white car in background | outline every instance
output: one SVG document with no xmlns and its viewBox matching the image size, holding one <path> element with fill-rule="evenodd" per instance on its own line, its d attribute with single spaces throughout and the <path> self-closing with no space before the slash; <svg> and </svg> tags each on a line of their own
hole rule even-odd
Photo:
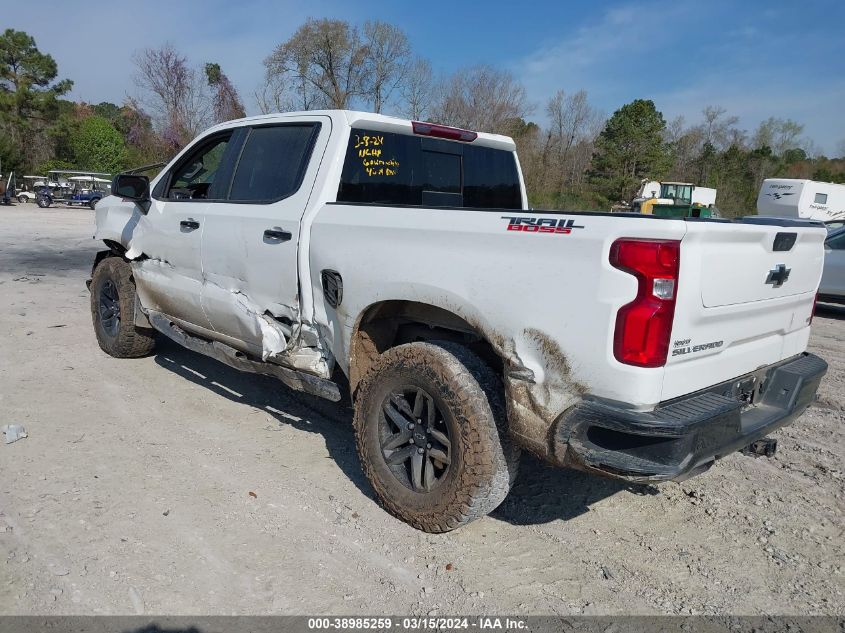
<svg viewBox="0 0 845 633">
<path fill-rule="evenodd" d="M 819 290 L 819 300 L 826 301 L 845 303 L 845 226 L 831 232 L 825 242 L 825 259 L 822 277 Z"/>
</svg>

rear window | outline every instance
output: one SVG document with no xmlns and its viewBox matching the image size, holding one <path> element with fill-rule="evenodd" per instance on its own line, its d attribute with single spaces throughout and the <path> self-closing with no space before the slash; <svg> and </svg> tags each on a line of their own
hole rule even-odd
<svg viewBox="0 0 845 633">
<path fill-rule="evenodd" d="M 480 208 L 521 209 L 521 197 L 518 174 L 513 152 L 426 137 L 353 129 L 350 137 L 337 198 L 338 202 L 381 204 L 387 205 L 446 206 Z"/>
</svg>

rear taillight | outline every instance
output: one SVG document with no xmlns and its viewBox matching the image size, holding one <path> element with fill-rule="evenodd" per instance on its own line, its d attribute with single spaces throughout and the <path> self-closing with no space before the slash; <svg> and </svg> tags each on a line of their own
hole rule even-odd
<svg viewBox="0 0 845 633">
<path fill-rule="evenodd" d="M 614 339 L 614 356 L 619 362 L 642 367 L 659 367 L 665 365 L 667 359 L 676 301 L 680 254 L 680 241 L 623 238 L 615 241 L 611 247 L 609 259 L 612 266 L 635 276 L 638 281 L 637 298 L 620 309 L 617 315 Z"/>
<path fill-rule="evenodd" d="M 467 142 L 473 142 L 478 136 L 477 132 L 436 124 L 423 122 L 413 121 L 412 126 L 414 134 Z"/>
</svg>

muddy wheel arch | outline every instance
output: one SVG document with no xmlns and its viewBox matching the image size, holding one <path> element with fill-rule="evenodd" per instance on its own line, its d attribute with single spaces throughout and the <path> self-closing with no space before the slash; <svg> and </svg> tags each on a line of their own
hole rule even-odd
<svg viewBox="0 0 845 633">
<path fill-rule="evenodd" d="M 563 459 L 552 452 L 552 433 L 555 422 L 562 413 L 582 399 L 585 389 L 575 378 L 565 352 L 548 336 L 536 329 L 526 328 L 511 338 L 501 335 L 471 316 L 462 316 L 450 310 L 422 302 L 397 300 L 380 302 L 367 307 L 357 319 L 350 342 L 349 375 L 350 389 L 353 400 L 359 383 L 378 356 L 392 347 L 405 343 L 427 340 L 446 340 L 460 343 L 470 348 L 502 377 L 508 413 L 509 430 L 521 446 L 545 459 Z M 542 381 L 535 380 L 535 372 L 528 365 L 536 367 L 543 377 Z"/>
<path fill-rule="evenodd" d="M 501 369 L 501 359 L 480 331 L 458 314 L 431 304 L 405 300 L 390 300 L 373 304 L 363 310 L 356 321 L 350 343 L 349 374 L 350 388 L 353 396 L 360 381 L 378 356 L 389 349 L 404 343 L 427 340 L 444 340 L 458 342 L 474 348 L 479 355 L 496 369 Z"/>
</svg>

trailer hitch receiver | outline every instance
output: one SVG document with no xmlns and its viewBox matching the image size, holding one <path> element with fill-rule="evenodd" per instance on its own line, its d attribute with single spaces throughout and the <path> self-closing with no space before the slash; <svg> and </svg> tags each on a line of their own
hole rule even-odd
<svg viewBox="0 0 845 633">
<path fill-rule="evenodd" d="M 777 440 L 770 438 L 763 438 L 750 444 L 741 450 L 743 454 L 756 457 L 763 456 L 770 458 L 775 455 L 777 448 Z"/>
</svg>

